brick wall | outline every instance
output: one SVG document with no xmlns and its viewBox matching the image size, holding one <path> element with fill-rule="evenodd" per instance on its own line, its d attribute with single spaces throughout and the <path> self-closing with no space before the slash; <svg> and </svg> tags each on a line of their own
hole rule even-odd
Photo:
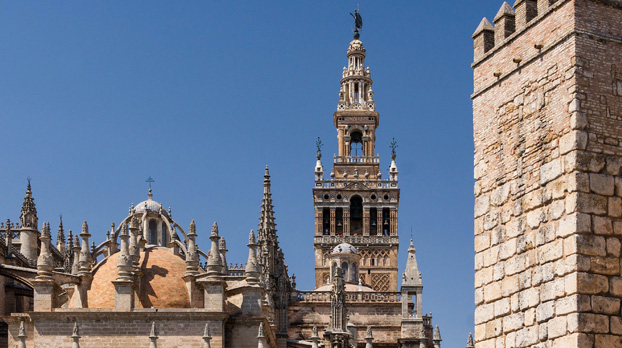
<svg viewBox="0 0 622 348">
<path fill-rule="evenodd" d="M 622 87 L 621 76 L 614 64 L 622 65 L 622 9 L 610 5 L 622 2 L 582 0 L 554 2 L 549 8 L 539 0 L 538 9 L 546 8 L 536 18 L 474 62 L 474 92 L 473 97 L 475 160 L 475 295 L 475 336 L 477 348 L 542 347 L 622 347 L 622 319 L 619 314 L 622 283 L 620 276 L 620 240 L 622 234 L 622 180 L 620 169 L 622 165 Z"/>
</svg>

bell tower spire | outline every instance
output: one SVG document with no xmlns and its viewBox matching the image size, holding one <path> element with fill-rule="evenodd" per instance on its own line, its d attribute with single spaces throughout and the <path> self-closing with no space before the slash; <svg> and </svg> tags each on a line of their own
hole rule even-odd
<svg viewBox="0 0 622 348">
<path fill-rule="evenodd" d="M 337 153 L 334 157 L 330 178 L 324 179 L 324 171 L 320 158 L 321 141 L 317 141 L 318 155 L 315 170 L 314 202 L 316 227 L 314 241 L 316 268 L 316 288 L 325 285 L 330 275 L 330 255 L 333 248 L 342 243 L 352 244 L 361 254 L 358 273 L 362 284 L 378 291 L 397 291 L 398 276 L 397 269 L 397 255 L 399 243 L 397 231 L 397 217 L 400 191 L 397 180 L 397 167 L 392 163 L 392 175 L 387 175 L 388 180 L 383 180 L 380 168 L 380 157 L 376 153 L 376 131 L 379 125 L 379 114 L 376 110 L 373 95 L 370 69 L 365 66 L 366 50 L 360 40 L 360 31 L 362 27 L 362 18 L 357 10 L 352 15 L 355 21 L 354 39 L 350 42 L 346 53 L 348 62 L 342 73 L 337 111 L 333 115 L 333 122 L 337 132 L 338 144 Z"/>
</svg>

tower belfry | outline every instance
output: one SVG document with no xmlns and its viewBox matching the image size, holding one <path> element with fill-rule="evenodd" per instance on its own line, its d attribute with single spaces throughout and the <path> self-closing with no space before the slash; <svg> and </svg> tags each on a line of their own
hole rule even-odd
<svg viewBox="0 0 622 348">
<path fill-rule="evenodd" d="M 314 205 L 316 218 L 314 244 L 316 260 L 316 288 L 326 284 L 330 276 L 330 253 L 333 248 L 343 242 L 355 246 L 361 256 L 358 275 L 360 279 L 346 279 L 346 283 L 361 283 L 378 291 L 397 291 L 397 256 L 398 250 L 397 217 L 400 193 L 397 182 L 397 169 L 394 156 L 387 179 L 383 180 L 380 168 L 380 156 L 375 153 L 376 141 L 376 130 L 379 125 L 379 114 L 376 110 L 373 98 L 372 81 L 369 67 L 365 66 L 366 51 L 359 37 L 359 23 L 347 50 L 348 65 L 343 68 L 337 110 L 332 117 L 337 131 L 338 148 L 333 160 L 333 166 L 329 178 L 325 179 L 320 150 L 318 145 L 318 160 L 315 167 Z"/>
</svg>

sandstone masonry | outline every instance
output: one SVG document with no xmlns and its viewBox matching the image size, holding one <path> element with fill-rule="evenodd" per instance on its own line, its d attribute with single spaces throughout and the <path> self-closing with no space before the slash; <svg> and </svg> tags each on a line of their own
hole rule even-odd
<svg viewBox="0 0 622 348">
<path fill-rule="evenodd" d="M 566 0 L 517 0 L 512 8 L 506 3 L 501 7 L 492 24 L 484 18 L 474 34 L 474 89 L 473 98 L 475 205 L 474 209 L 475 259 L 475 339 L 477 348 L 548 347 L 555 348 L 622 347 L 621 279 L 622 192 L 622 1 Z"/>
</svg>

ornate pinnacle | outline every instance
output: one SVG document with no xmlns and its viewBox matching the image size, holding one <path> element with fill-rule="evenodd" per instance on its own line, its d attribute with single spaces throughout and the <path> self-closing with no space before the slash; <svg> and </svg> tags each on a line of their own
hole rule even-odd
<svg viewBox="0 0 622 348">
<path fill-rule="evenodd" d="M 27 178 L 28 182 L 26 194 L 24 198 L 24 201 L 22 206 L 20 219 L 21 227 L 34 228 L 36 229 L 38 223 L 37 212 L 32 193 L 30 181 L 30 178 Z"/>
<path fill-rule="evenodd" d="M 50 242 L 51 238 L 50 233 L 50 227 L 49 223 L 44 223 L 43 225 L 41 237 L 41 251 L 37 261 L 37 279 L 50 279 L 54 268 L 53 257 L 50 250 Z"/>
<path fill-rule="evenodd" d="M 321 140 L 319 136 L 316 141 L 317 155 L 317 159 L 320 160 L 322 155 L 321 153 L 321 149 L 323 145 L 323 144 Z"/>
<path fill-rule="evenodd" d="M 24 319 L 20 319 L 20 323 L 18 335 L 19 338 L 22 338 L 26 337 L 25 328 L 25 321 Z"/>
<path fill-rule="evenodd" d="M 265 323 L 261 322 L 258 329 L 258 334 L 257 338 L 265 338 L 265 331 L 264 324 Z"/>
<path fill-rule="evenodd" d="M 74 235 L 73 251 L 73 255 L 72 274 L 76 276 L 79 272 L 80 266 L 79 262 L 81 250 L 79 237 L 76 235 L 75 237 Z"/>
<path fill-rule="evenodd" d="M 257 245 L 255 241 L 255 235 L 252 229 L 249 234 L 249 242 L 247 245 L 249 248 L 248 260 L 246 265 L 245 270 L 246 279 L 249 284 L 253 284 L 258 282 L 258 273 L 256 254 L 255 249 Z"/>
<path fill-rule="evenodd" d="M 399 147 L 396 141 L 395 142 L 395 138 L 393 138 L 391 144 L 390 142 L 390 147 L 392 151 L 391 157 L 394 161 L 396 157 L 396 149 Z"/>
<path fill-rule="evenodd" d="M 82 232 L 80 235 L 82 238 L 82 246 L 80 250 L 80 258 L 79 263 L 80 267 L 79 274 L 81 276 L 86 276 L 90 273 L 91 267 L 91 254 L 89 250 L 89 245 L 88 240 L 91 235 L 89 234 L 87 221 L 83 221 Z"/>
<path fill-rule="evenodd" d="M 219 236 L 218 226 L 216 222 L 213 223 L 212 228 L 210 239 L 211 241 L 211 247 L 207 261 L 207 272 L 210 276 L 214 277 L 218 277 L 222 270 L 222 262 L 218 248 Z"/>
<path fill-rule="evenodd" d="M 153 321 L 151 327 L 150 334 L 149 338 L 153 340 L 158 338 L 156 331 L 156 325 L 155 321 Z"/>
<path fill-rule="evenodd" d="M 189 231 L 188 236 L 197 236 L 196 231 L 196 225 L 194 219 L 193 219 L 189 227 Z"/>
<path fill-rule="evenodd" d="M 132 260 L 129 249 L 128 240 L 129 238 L 127 224 L 123 224 L 121 230 L 120 236 L 121 242 L 120 254 L 117 261 L 117 266 L 118 272 L 117 281 L 131 281 Z"/>
<path fill-rule="evenodd" d="M 434 342 L 435 341 L 441 341 L 441 337 L 440 330 L 438 325 L 436 325 L 433 337 Z"/>
<path fill-rule="evenodd" d="M 79 334 L 79 328 L 77 322 L 74 322 L 74 327 L 72 333 L 72 338 L 80 338 L 81 336 Z"/>
<path fill-rule="evenodd" d="M 312 337 L 310 338 L 315 339 L 319 338 L 318 334 L 318 330 L 317 326 L 313 326 L 312 331 Z"/>
<path fill-rule="evenodd" d="M 469 333 L 467 344 L 466 348 L 474 348 L 474 344 L 473 337 L 471 333 Z"/>
</svg>

